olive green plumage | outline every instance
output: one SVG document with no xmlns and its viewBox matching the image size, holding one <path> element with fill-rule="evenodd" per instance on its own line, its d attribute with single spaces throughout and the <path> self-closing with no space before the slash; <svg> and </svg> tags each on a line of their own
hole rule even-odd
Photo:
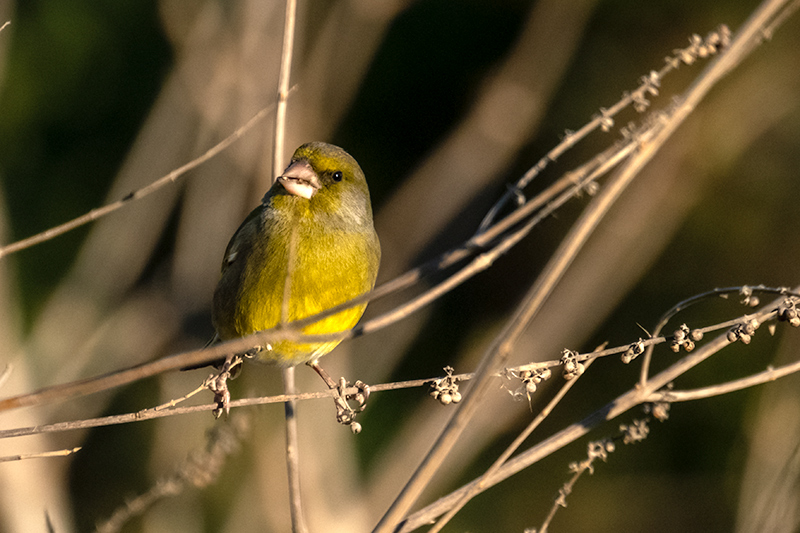
<svg viewBox="0 0 800 533">
<path fill-rule="evenodd" d="M 339 147 L 319 142 L 303 144 L 296 150 L 288 167 L 238 229 L 229 243 L 223 260 L 221 277 L 214 294 L 212 320 L 219 339 L 226 340 L 241 337 L 315 314 L 367 292 L 374 287 L 380 259 L 380 245 L 374 229 L 368 187 L 363 173 L 356 160 Z M 340 341 L 310 344 L 284 340 L 269 343 L 257 356 L 261 360 L 289 366 L 315 360 L 333 349 Z M 309 334 L 335 333 L 352 329 L 363 314 L 366 304 L 362 304 L 305 327 L 303 332 Z"/>
</svg>

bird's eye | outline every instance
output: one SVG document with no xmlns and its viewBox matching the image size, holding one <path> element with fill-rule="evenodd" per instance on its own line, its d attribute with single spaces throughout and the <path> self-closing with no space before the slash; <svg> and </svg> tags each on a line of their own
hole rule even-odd
<svg viewBox="0 0 800 533">
<path fill-rule="evenodd" d="M 343 178 L 343 173 L 340 171 L 335 171 L 332 175 L 333 180 L 336 182 L 340 182 Z"/>
</svg>

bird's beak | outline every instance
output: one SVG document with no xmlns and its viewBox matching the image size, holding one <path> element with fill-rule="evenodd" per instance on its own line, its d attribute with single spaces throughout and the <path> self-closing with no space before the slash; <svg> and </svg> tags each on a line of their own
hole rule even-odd
<svg viewBox="0 0 800 533">
<path fill-rule="evenodd" d="M 290 164 L 278 179 L 281 184 L 290 194 L 309 199 L 315 194 L 320 187 L 320 182 L 319 177 L 308 162 L 300 160 Z"/>
</svg>

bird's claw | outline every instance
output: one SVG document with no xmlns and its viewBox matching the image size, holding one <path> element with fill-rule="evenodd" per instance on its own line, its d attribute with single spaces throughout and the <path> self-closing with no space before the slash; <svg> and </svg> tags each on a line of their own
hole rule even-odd
<svg viewBox="0 0 800 533">
<path fill-rule="evenodd" d="M 224 412 L 227 417 L 230 410 L 230 400 L 231 396 L 227 384 L 227 380 L 232 378 L 232 371 L 241 365 L 243 359 L 241 355 L 234 355 L 233 357 L 227 358 L 216 375 L 212 375 L 206 380 L 205 385 L 210 391 L 214 393 L 214 400 L 217 406 L 212 412 L 215 418 L 219 418 Z"/>
<path fill-rule="evenodd" d="M 343 377 L 339 379 L 338 383 L 334 381 L 324 369 L 315 360 L 307 363 L 312 368 L 316 371 L 330 389 L 337 392 L 334 401 L 337 412 L 337 420 L 340 424 L 345 425 L 350 427 L 352 432 L 357 435 L 361 430 L 361 425 L 355 421 L 356 415 L 364 410 L 370 393 L 370 387 L 359 379 L 353 385 L 357 389 L 355 393 L 347 394 L 346 389 L 351 386 L 349 382 Z M 352 407 L 350 402 L 354 402 L 356 405 Z"/>
<path fill-rule="evenodd" d="M 350 427 L 354 434 L 361 432 L 361 425 L 355 421 L 356 416 L 365 409 L 367 400 L 370 393 L 370 389 L 368 385 L 358 379 L 353 385 L 356 389 L 356 393 L 347 394 L 347 389 L 351 384 L 341 377 L 336 387 L 337 394 L 334 398 L 334 402 L 337 410 L 337 420 L 339 423 Z M 352 401 L 356 405 L 351 405 Z"/>
</svg>

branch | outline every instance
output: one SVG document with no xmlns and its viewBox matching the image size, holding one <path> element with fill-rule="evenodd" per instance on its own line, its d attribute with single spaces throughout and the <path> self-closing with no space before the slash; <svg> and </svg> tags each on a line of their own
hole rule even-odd
<svg viewBox="0 0 800 533">
<path fill-rule="evenodd" d="M 496 473 L 531 434 L 537 428 L 578 381 L 579 375 L 574 379 L 568 380 L 548 403 L 534 418 L 529 424 L 514 440 L 482 476 L 475 480 L 476 482 L 438 522 L 427 533 L 438 533 L 450 520 L 454 515 L 479 493 L 485 490 L 486 480 Z M 594 360 L 589 360 L 584 367 L 588 368 Z"/>
<path fill-rule="evenodd" d="M 288 105 L 288 99 L 290 92 L 290 78 L 294 44 L 296 16 L 296 0 L 287 0 L 286 2 L 281 60 L 279 74 L 275 127 L 273 141 L 273 182 L 284 169 L 283 162 L 283 156 L 285 148 L 285 135 L 286 117 Z"/>
<path fill-rule="evenodd" d="M 65 457 L 73 454 L 79 451 L 83 447 L 77 447 L 69 449 L 64 449 L 55 451 L 36 453 L 23 454 L 8 456 L 4 456 L 0 457 L 0 462 L 4 462 L 24 460 L 38 458 Z"/>
<path fill-rule="evenodd" d="M 272 164 L 273 170 L 272 181 L 276 180 L 284 168 L 283 156 L 285 147 L 286 119 L 288 105 L 289 89 L 294 44 L 297 4 L 296 0 L 286 0 L 285 13 L 277 98 L 277 107 L 273 140 Z M 299 445 L 297 419 L 297 401 L 289 400 L 284 405 L 286 430 L 285 437 L 285 454 L 287 467 L 291 522 L 293 533 L 307 533 L 308 529 L 303 515 L 300 481 Z M 285 394 L 290 396 L 296 392 L 294 367 L 283 368 L 282 374 Z M 287 313 L 288 298 L 284 298 L 280 322 L 283 323 Z M 288 271 L 285 282 L 285 291 L 289 288 L 292 273 Z"/>
<path fill-rule="evenodd" d="M 732 343 L 727 333 L 716 337 L 647 381 L 645 385 L 638 384 L 628 391 L 582 420 L 569 426 L 511 459 L 498 469 L 496 473 L 481 481 L 483 485 L 479 490 L 477 486 L 478 480 L 473 481 L 413 514 L 399 524 L 395 531 L 410 532 L 430 522 L 454 506 L 465 494 L 476 491 L 480 492 L 491 487 L 546 457 L 587 434 L 591 430 L 641 404 L 653 401 L 667 401 L 656 392 L 705 360 Z M 780 299 L 765 306 L 752 316 L 762 323 L 777 316 L 776 309 L 782 304 Z"/>
<path fill-rule="evenodd" d="M 637 150 L 589 206 L 576 223 L 506 326 L 483 357 L 474 383 L 467 396 L 430 451 L 374 530 L 377 533 L 392 531 L 412 506 L 452 448 L 478 408 L 483 395 L 488 391 L 488 377 L 505 364 L 515 343 L 529 323 L 537 314 L 595 228 L 632 181 L 652 158 L 687 116 L 689 107 L 685 107 L 683 112 L 676 110 L 672 116 L 661 121 L 657 120 L 636 137 Z"/>
<path fill-rule="evenodd" d="M 109 214 L 125 206 L 133 201 L 143 198 L 169 184 L 173 183 L 190 171 L 214 157 L 238 140 L 270 113 L 276 104 L 272 104 L 263 108 L 246 123 L 226 138 L 211 148 L 199 157 L 174 170 L 148 185 L 129 193 L 121 199 L 96 209 L 60 225 L 48 229 L 40 233 L 13 243 L 0 247 L 0 258 L 41 243 L 54 238 Z"/>
<path fill-rule="evenodd" d="M 0 430 L 0 439 L 44 433 L 58 432 L 134 422 L 198 412 L 212 411 L 219 406 L 215 403 L 188 407 L 166 408 L 159 406 L 133 413 L 76 421 L 4 430 Z M 516 391 L 509 391 L 515 397 L 525 394 L 529 396 L 532 391 L 529 382 L 537 383 L 547 378 L 539 371 L 560 366 L 564 367 L 563 375 L 568 364 L 583 364 L 584 370 L 594 359 L 615 354 L 626 354 L 630 346 L 620 346 L 615 348 L 599 350 L 586 354 L 577 354 L 565 349 L 565 356 L 558 360 L 533 363 L 505 369 L 493 376 L 521 380 L 522 386 Z M 674 401 L 686 401 L 734 391 L 749 386 L 753 386 L 780 378 L 800 370 L 799 362 L 713 387 L 691 391 L 669 391 L 655 392 L 642 401 L 651 402 Z M 316 399 L 331 398 L 338 394 L 333 389 L 318 392 L 238 399 L 230 402 L 231 408 Z M 475 377 L 475 373 L 449 374 L 445 376 L 373 385 L 369 387 L 373 393 L 417 387 L 441 382 L 443 378 L 457 382 L 469 381 Z M 778 299 L 770 305 L 764 307 L 759 313 L 742 317 L 723 324 L 752 324 L 753 320 L 761 321 L 777 319 L 789 321 L 786 315 L 786 299 Z M 725 335 L 729 342 L 734 342 L 730 337 L 732 331 L 737 330 L 738 326 L 729 327 Z M 349 387 L 344 393 L 353 394 L 359 390 L 355 387 Z M 657 338 L 647 342 L 666 342 L 666 338 Z M 720 330 L 716 325 L 701 330 Z M 763 288 L 775 292 L 797 292 Z M 720 291 L 710 291 L 706 294 L 716 294 Z M 738 287 L 729 290 L 739 292 Z"/>
<path fill-rule="evenodd" d="M 777 368 L 769 367 L 760 373 L 712 386 L 683 391 L 675 390 L 666 390 L 653 393 L 646 401 L 650 402 L 665 402 L 669 403 L 691 401 L 719 396 L 776 380 L 794 373 L 800 372 L 800 360 Z"/>
<path fill-rule="evenodd" d="M 647 136 L 641 137 L 639 150 L 618 173 L 601 196 L 596 199 L 578 221 L 506 327 L 483 358 L 474 384 L 464 401 L 433 447 L 374 530 L 383 533 L 395 530 L 454 445 L 469 420 L 477 409 L 480 399 L 487 388 L 485 379 L 495 365 L 506 359 L 521 330 L 534 316 L 581 246 L 610 206 L 638 173 L 652 158 L 714 86 L 743 60 L 760 40 L 763 31 L 785 7 L 786 1 L 768 0 L 760 6 L 742 28 L 725 51 L 705 70 L 686 92 L 684 97 L 668 116 L 659 117 Z M 558 434 L 570 437 L 570 441 L 583 435 L 593 423 L 619 415 L 620 405 L 607 405 L 608 412 L 601 410 L 578 426 L 573 425 Z M 687 356 L 684 361 L 694 361 L 701 351 L 706 357 L 730 343 L 726 334 L 707 344 L 693 356 Z M 621 397 L 622 405 L 626 405 L 645 389 L 640 385 L 631 392 L 631 397 Z M 667 375 L 666 371 L 647 382 L 648 388 L 661 376 Z"/>
</svg>

